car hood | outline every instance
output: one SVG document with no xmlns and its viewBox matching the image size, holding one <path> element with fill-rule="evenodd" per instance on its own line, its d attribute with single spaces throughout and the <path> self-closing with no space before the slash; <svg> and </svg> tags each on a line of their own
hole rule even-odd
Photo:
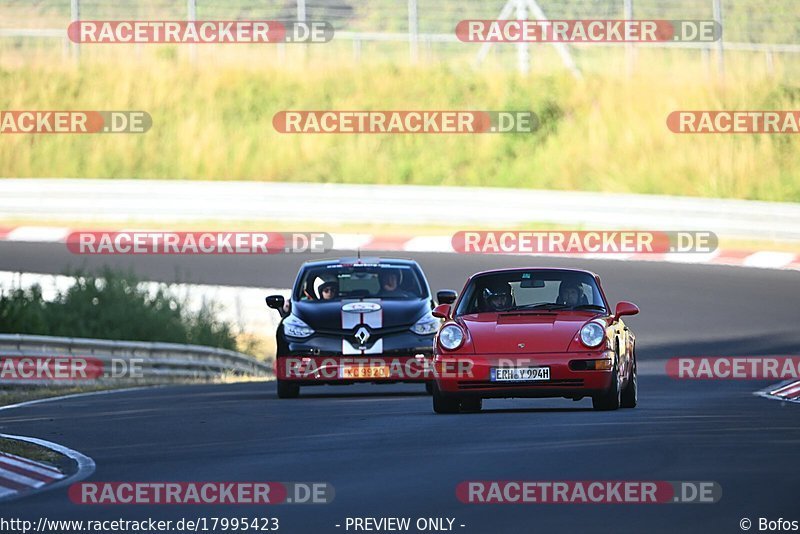
<svg viewBox="0 0 800 534">
<path fill-rule="evenodd" d="M 330 302 L 306 301 L 292 303 L 292 313 L 317 331 L 332 331 L 351 330 L 362 323 L 374 329 L 412 326 L 418 319 L 431 310 L 430 299 L 397 300 L 391 299 L 349 299 L 347 300 Z M 343 311 L 343 305 L 361 302 L 374 303 L 379 305 L 380 309 L 373 311 L 360 312 Z"/>
<path fill-rule="evenodd" d="M 476 352 L 483 353 L 508 354 L 566 352 L 583 325 L 595 315 L 579 313 L 484 313 L 462 316 L 460 319 L 468 331 Z"/>
</svg>

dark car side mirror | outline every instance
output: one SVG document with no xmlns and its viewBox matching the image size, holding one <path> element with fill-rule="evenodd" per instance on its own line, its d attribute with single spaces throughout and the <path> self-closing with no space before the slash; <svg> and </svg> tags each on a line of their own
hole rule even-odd
<svg viewBox="0 0 800 534">
<path fill-rule="evenodd" d="M 266 303 L 268 307 L 275 309 L 282 309 L 285 303 L 285 298 L 281 295 L 271 295 L 266 297 Z"/>
<path fill-rule="evenodd" d="M 616 305 L 615 312 L 613 319 L 615 323 L 621 316 L 634 315 L 638 314 L 640 310 L 639 310 L 638 306 L 630 302 L 625 301 L 621 301 Z"/>
<path fill-rule="evenodd" d="M 268 307 L 277 310 L 282 317 L 288 315 L 284 307 L 286 303 L 285 298 L 281 295 L 271 295 L 266 297 L 266 303 Z"/>
<path fill-rule="evenodd" d="M 457 292 L 452 290 L 441 290 L 437 292 L 437 300 L 438 304 L 450 304 L 454 303 L 457 298 Z"/>
<path fill-rule="evenodd" d="M 451 308 L 451 304 L 447 303 L 443 303 L 435 307 L 431 312 L 434 317 L 446 320 L 450 318 Z"/>
</svg>

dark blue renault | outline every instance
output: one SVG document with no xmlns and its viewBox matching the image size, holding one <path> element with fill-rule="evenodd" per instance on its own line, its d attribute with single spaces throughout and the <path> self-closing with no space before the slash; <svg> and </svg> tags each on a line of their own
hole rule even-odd
<svg viewBox="0 0 800 534">
<path fill-rule="evenodd" d="M 435 304 L 422 269 L 415 261 L 402 259 L 368 258 L 335 259 L 305 262 L 298 273 L 289 301 L 277 294 L 266 298 L 268 306 L 277 310 L 283 316 L 277 331 L 277 352 L 275 364 L 279 398 L 297 397 L 301 386 L 324 384 L 419 382 L 429 384 L 433 339 L 441 321 L 430 313 Z M 440 303 L 453 302 L 456 296 L 454 291 L 441 291 L 437 296 Z"/>
</svg>

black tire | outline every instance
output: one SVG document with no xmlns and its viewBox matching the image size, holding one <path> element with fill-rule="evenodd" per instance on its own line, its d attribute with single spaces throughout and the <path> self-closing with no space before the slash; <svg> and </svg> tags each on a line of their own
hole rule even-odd
<svg viewBox="0 0 800 534">
<path fill-rule="evenodd" d="M 291 382 L 277 379 L 277 392 L 278 398 L 283 399 L 295 398 L 299 397 L 300 387 L 298 384 Z"/>
<path fill-rule="evenodd" d="M 633 365 L 631 371 L 631 375 L 626 386 L 621 393 L 621 408 L 634 408 L 637 406 L 638 398 L 638 391 L 637 368 L 635 354 L 634 352 Z"/>
<path fill-rule="evenodd" d="M 427 393 L 427 394 L 431 395 L 433 392 L 433 383 L 431 382 L 426 382 L 425 385 L 425 389 Z"/>
<path fill-rule="evenodd" d="M 619 374 L 617 366 L 615 363 L 612 375 L 612 384 L 606 392 L 596 395 L 592 397 L 593 409 L 601 411 L 607 411 L 619 409 L 621 402 L 621 396 Z"/>
<path fill-rule="evenodd" d="M 482 399 L 478 397 L 477 398 L 469 397 L 461 400 L 461 411 L 468 413 L 476 413 L 481 411 L 482 407 Z"/>
<path fill-rule="evenodd" d="M 457 397 L 448 397 L 442 396 L 435 384 L 432 388 L 432 393 L 433 409 L 436 414 L 454 414 L 460 412 L 461 402 Z"/>
</svg>

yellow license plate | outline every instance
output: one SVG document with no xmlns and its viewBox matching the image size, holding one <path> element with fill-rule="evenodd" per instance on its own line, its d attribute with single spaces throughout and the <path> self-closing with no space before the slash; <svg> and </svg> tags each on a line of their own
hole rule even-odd
<svg viewBox="0 0 800 534">
<path fill-rule="evenodd" d="M 387 366 L 345 366 L 341 368 L 341 378 L 389 378 L 390 376 L 390 368 Z"/>
</svg>

